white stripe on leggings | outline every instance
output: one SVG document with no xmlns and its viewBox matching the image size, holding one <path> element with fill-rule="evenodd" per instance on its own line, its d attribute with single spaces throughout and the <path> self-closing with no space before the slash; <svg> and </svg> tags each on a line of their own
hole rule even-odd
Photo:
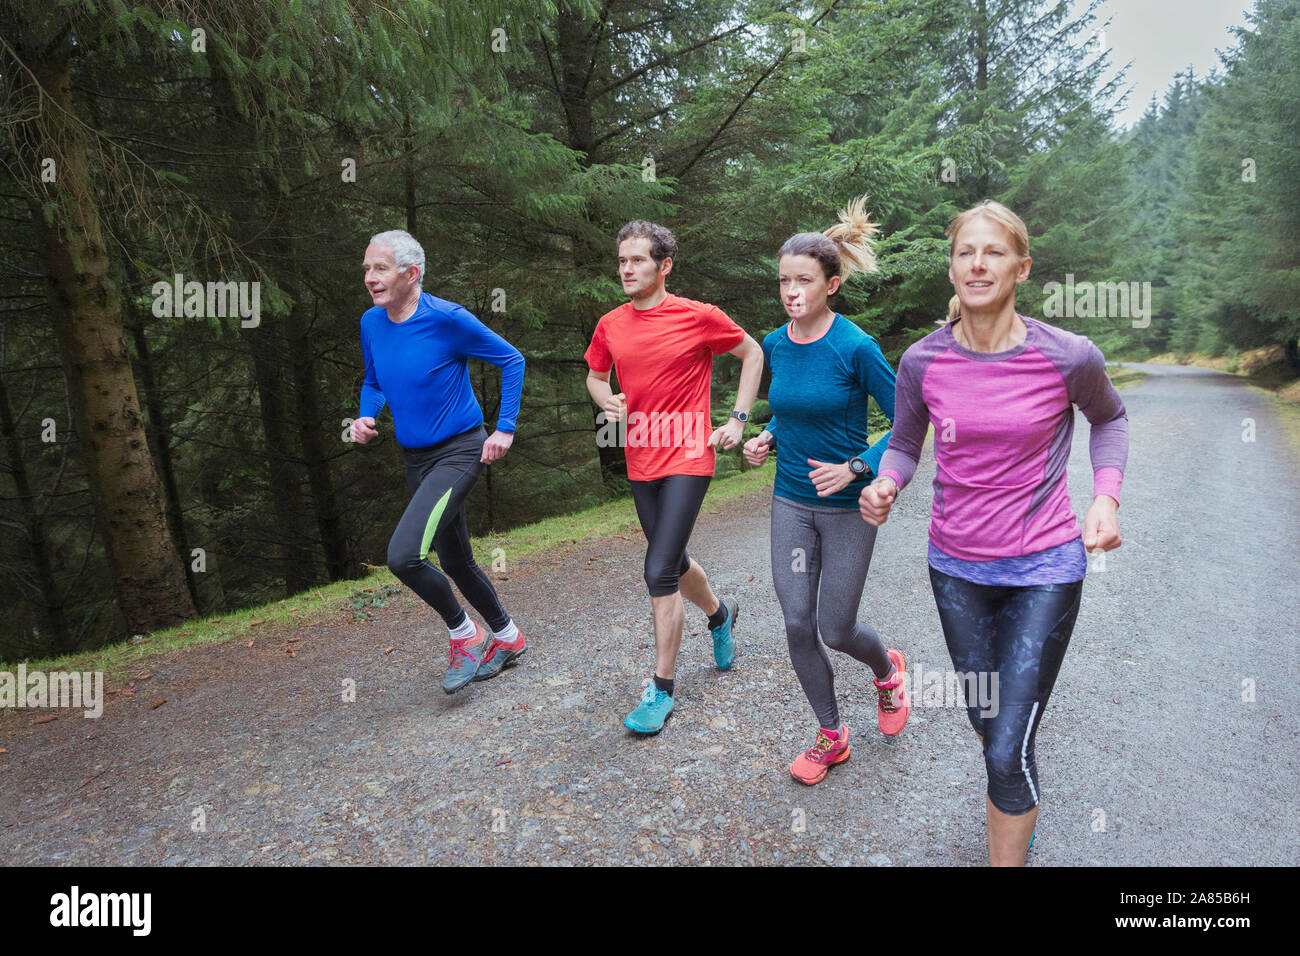
<svg viewBox="0 0 1300 956">
<path fill-rule="evenodd" d="M 1032 733 L 1034 725 L 1034 719 L 1040 702 L 1035 701 L 1022 744 L 1022 752 L 1021 759 L 1023 772 L 1030 789 L 1035 807 L 1038 803 L 1038 797 L 1027 764 L 1027 747 L 1028 741 Z"/>
</svg>

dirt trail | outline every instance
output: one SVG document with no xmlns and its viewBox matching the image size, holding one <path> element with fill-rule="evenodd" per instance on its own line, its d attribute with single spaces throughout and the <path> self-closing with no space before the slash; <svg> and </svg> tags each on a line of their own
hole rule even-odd
<svg viewBox="0 0 1300 956">
<path fill-rule="evenodd" d="M 691 546 L 720 591 L 741 601 L 737 661 L 731 673 L 717 673 L 701 613 L 689 608 L 675 715 L 657 738 L 635 738 L 621 725 L 652 665 L 649 603 L 642 588 L 640 535 L 607 539 L 515 562 L 499 585 L 505 604 L 530 638 L 530 652 L 502 676 L 449 698 L 440 691 L 446 641 L 434 614 L 403 595 L 362 624 L 346 609 L 317 626 L 154 657 L 135 697 L 111 696 L 99 721 L 68 714 L 39 725 L 26 709 L 0 714 L 0 860 L 3 864 L 640 863 L 980 864 L 984 862 L 984 766 L 961 707 L 919 700 L 904 734 L 887 740 L 875 731 L 875 701 L 866 668 L 835 655 L 840 706 L 853 731 L 853 757 L 813 789 L 790 780 L 787 764 L 810 740 L 815 724 L 790 667 L 769 571 L 769 494 L 761 491 L 703 514 Z M 1227 375 L 1152 366 L 1149 381 L 1125 393 L 1134 435 L 1120 523 L 1126 545 L 1089 573 L 1080 621 L 1038 741 L 1043 810 L 1031 863 L 1297 864 L 1300 662 L 1295 568 L 1300 566 L 1300 480 L 1268 400 Z M 881 534 L 861 611 L 919 672 L 950 667 L 925 573 L 924 553 L 933 463 L 927 450 L 920 472 Z M 1080 418 L 1070 469 L 1076 509 L 1082 515 L 1090 496 L 1086 423 Z M 1206 488 L 1232 486 L 1232 501 L 1217 510 L 1199 502 Z M 1242 419 L 1255 420 L 1258 440 L 1242 442 Z M 356 681 L 356 702 L 344 702 L 343 680 Z"/>
</svg>

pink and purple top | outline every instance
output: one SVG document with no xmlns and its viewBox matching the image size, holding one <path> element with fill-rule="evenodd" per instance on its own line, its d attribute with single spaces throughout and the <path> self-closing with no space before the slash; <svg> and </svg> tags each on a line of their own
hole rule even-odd
<svg viewBox="0 0 1300 956">
<path fill-rule="evenodd" d="M 976 353 L 957 343 L 950 323 L 910 346 L 898 367 L 893 431 L 878 474 L 892 478 L 901 490 L 913 477 L 929 425 L 934 425 L 936 465 L 930 533 L 931 544 L 945 555 L 967 562 L 988 562 L 1046 551 L 1080 538 L 1081 531 L 1069 498 L 1066 474 L 1074 427 L 1074 404 L 1090 422 L 1090 454 L 1094 475 L 1094 495 L 1107 494 L 1118 502 L 1128 448 L 1128 423 L 1124 404 L 1108 378 L 1102 352 L 1087 338 L 1021 315 L 1028 332 L 1023 344 L 999 353 Z"/>
</svg>

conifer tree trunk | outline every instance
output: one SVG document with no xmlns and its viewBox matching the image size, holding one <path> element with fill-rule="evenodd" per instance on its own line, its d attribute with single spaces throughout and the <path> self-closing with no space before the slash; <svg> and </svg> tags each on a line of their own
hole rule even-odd
<svg viewBox="0 0 1300 956">
<path fill-rule="evenodd" d="M 174 545 L 180 555 L 188 589 L 196 608 L 201 604 L 191 564 L 187 559 L 190 554 L 190 546 L 187 540 L 180 497 L 171 458 L 169 421 L 158 390 L 145 328 L 142 321 L 134 321 L 131 327 L 132 340 L 135 344 L 139 373 L 144 389 L 145 406 L 148 412 L 145 430 L 158 465 L 160 481 L 165 503 L 165 515 Z"/>
<path fill-rule="evenodd" d="M 49 299 L 61 360 L 70 391 L 74 427 L 85 449 L 88 478 L 121 611 L 131 632 L 145 632 L 180 622 L 196 614 L 177 553 L 167 529 L 159 480 L 149 449 L 124 336 L 121 293 L 112 280 L 91 173 L 89 150 L 72 95 L 69 61 L 72 51 L 55 6 L 31 0 L 18 9 L 16 51 L 32 73 L 19 87 L 16 98 L 32 120 L 15 128 L 14 144 L 24 170 L 38 171 L 47 157 L 55 160 L 56 182 L 27 185 L 37 246 L 49 274 Z"/>
</svg>

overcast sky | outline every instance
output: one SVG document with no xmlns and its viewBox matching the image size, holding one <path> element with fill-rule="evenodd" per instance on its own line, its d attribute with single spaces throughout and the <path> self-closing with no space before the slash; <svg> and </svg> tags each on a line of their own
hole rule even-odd
<svg viewBox="0 0 1300 956">
<path fill-rule="evenodd" d="M 1105 30 L 1104 40 L 1110 51 L 1112 68 L 1119 69 L 1132 60 L 1126 83 L 1135 86 L 1117 120 L 1124 126 L 1132 125 L 1142 115 L 1154 92 L 1161 103 L 1174 75 L 1191 64 L 1198 78 L 1204 76 L 1219 62 L 1216 50 L 1236 46 L 1229 27 L 1246 25 L 1245 13 L 1253 8 L 1253 0 L 1104 0 L 1097 11 L 1099 24 L 1111 18 L 1112 22 Z M 1086 9 L 1086 0 L 1072 0 L 1075 11 Z"/>
</svg>

